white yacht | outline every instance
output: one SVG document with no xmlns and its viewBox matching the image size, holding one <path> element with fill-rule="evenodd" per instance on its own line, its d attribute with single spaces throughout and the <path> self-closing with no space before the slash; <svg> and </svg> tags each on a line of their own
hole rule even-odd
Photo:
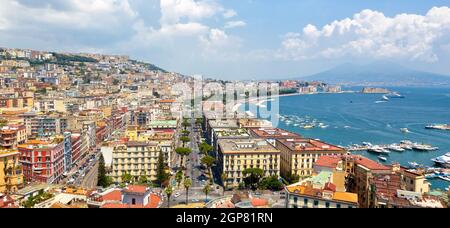
<svg viewBox="0 0 450 228">
<path fill-rule="evenodd" d="M 448 168 L 450 168 L 450 152 L 446 153 L 446 154 L 433 159 L 431 160 L 434 162 L 438 165 L 441 166 Z"/>
<path fill-rule="evenodd" d="M 388 149 L 392 151 L 400 152 L 404 152 L 405 150 L 405 149 L 398 145 L 394 144 L 390 145 L 389 145 Z"/>
</svg>

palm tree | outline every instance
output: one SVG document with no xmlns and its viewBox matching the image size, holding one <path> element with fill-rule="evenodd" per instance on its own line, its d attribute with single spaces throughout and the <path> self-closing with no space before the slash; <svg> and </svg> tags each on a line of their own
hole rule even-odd
<svg viewBox="0 0 450 228">
<path fill-rule="evenodd" d="M 192 185 L 192 180 L 189 178 L 185 178 L 184 182 L 184 186 L 186 190 L 186 205 L 188 205 L 188 195 L 189 189 Z"/>
<path fill-rule="evenodd" d="M 208 198 L 207 197 L 211 190 L 211 186 L 208 182 L 208 185 L 207 183 L 203 189 L 204 194 L 205 192 L 205 203 L 206 203 Z"/>
<path fill-rule="evenodd" d="M 170 199 L 173 192 L 173 190 L 172 186 L 169 185 L 169 186 L 164 189 L 166 190 L 164 190 L 167 196 L 168 200 L 168 208 L 170 208 Z"/>
</svg>

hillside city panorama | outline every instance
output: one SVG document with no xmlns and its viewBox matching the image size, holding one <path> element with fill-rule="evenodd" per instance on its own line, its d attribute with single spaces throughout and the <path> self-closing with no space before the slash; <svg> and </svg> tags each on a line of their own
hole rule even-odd
<svg viewBox="0 0 450 228">
<path fill-rule="evenodd" d="M 147 4 L 132 0 L 70 0 L 65 3 L 33 3 L 22 0 L 0 0 L 5 7 L 0 8 L 0 208 L 128 208 L 219 209 L 257 209 L 287 208 L 294 210 L 311 208 L 448 208 L 450 193 L 450 121 L 450 70 L 443 65 L 450 56 L 450 8 L 435 1 L 425 2 L 415 1 L 412 7 L 399 3 L 395 9 L 386 10 L 381 3 L 363 3 L 353 6 L 343 6 L 327 0 L 318 1 L 317 6 L 289 1 L 272 10 L 269 3 L 210 0 L 171 0 L 151 1 Z M 225 214 L 228 223 L 276 223 L 276 211 L 257 214 Z M 259 38 L 235 30 L 242 29 L 262 37 L 257 25 L 267 22 L 264 18 L 254 20 L 260 12 L 273 12 L 280 27 L 268 23 L 267 33 L 277 34 L 284 31 L 279 45 L 269 37 Z M 210 214 L 189 215 L 184 210 L 173 223 L 215 224 Z M 306 6 L 315 12 L 323 5 L 335 6 L 335 15 L 325 6 L 321 20 L 308 13 L 300 17 L 294 9 L 304 12 Z M 33 12 L 42 16 L 37 20 L 20 18 L 23 12 Z M 289 15 L 300 23 L 289 22 Z M 132 31 L 119 28 L 131 25 Z M 107 20 L 111 27 L 104 27 Z"/>
</svg>

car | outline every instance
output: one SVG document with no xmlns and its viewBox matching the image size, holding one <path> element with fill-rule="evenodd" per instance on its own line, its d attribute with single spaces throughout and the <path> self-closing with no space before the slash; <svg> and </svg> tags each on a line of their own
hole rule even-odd
<svg viewBox="0 0 450 228">
<path fill-rule="evenodd" d="M 195 202 L 199 202 L 199 200 L 197 199 L 192 199 L 192 202 L 197 203 Z"/>
<path fill-rule="evenodd" d="M 176 198 L 180 196 L 181 194 L 178 192 L 174 194 L 175 199 Z"/>
</svg>

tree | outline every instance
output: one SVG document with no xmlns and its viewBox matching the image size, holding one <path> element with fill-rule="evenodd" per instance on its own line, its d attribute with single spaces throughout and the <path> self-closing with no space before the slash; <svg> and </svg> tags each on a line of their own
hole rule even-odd
<svg viewBox="0 0 450 228">
<path fill-rule="evenodd" d="M 169 185 L 169 186 L 165 188 L 164 192 L 166 193 L 168 201 L 167 204 L 168 204 L 168 208 L 170 208 L 170 200 L 171 196 L 173 193 L 173 187 Z"/>
<path fill-rule="evenodd" d="M 184 183 L 184 187 L 186 190 L 186 205 L 188 205 L 188 199 L 189 189 L 192 185 L 192 180 L 189 178 L 185 178 Z"/>
<path fill-rule="evenodd" d="M 190 142 L 192 140 L 188 137 L 186 136 L 182 136 L 180 137 L 180 141 L 184 142 L 183 143 L 183 147 L 184 147 L 186 143 Z"/>
<path fill-rule="evenodd" d="M 169 176 L 166 172 L 165 168 L 166 168 L 164 160 L 164 156 L 162 151 L 161 150 L 158 157 L 157 168 L 157 182 L 160 186 L 164 184 L 164 182 L 168 180 Z"/>
<path fill-rule="evenodd" d="M 118 85 L 120 82 L 118 79 L 113 79 L 113 85 Z"/>
<path fill-rule="evenodd" d="M 148 179 L 146 175 L 145 174 L 140 176 L 139 175 L 138 183 L 141 185 L 147 185 L 148 183 Z"/>
<path fill-rule="evenodd" d="M 122 173 L 121 179 L 123 183 L 126 183 L 131 184 L 133 179 L 133 176 L 130 174 L 126 172 L 123 174 Z"/>
<path fill-rule="evenodd" d="M 277 176 L 271 176 L 262 179 L 259 185 L 261 190 L 262 189 L 265 190 L 278 191 L 283 189 L 283 185 L 279 180 Z"/>
<path fill-rule="evenodd" d="M 299 182 L 300 178 L 300 176 L 298 175 L 292 174 L 288 174 L 290 175 L 287 175 L 285 179 L 288 183 L 286 184 L 293 184 Z"/>
<path fill-rule="evenodd" d="M 213 180 L 213 178 L 211 168 L 215 162 L 217 160 L 213 157 L 208 155 L 206 156 L 204 156 L 201 160 L 201 164 L 205 165 L 206 166 L 208 171 L 210 175 L 210 179 Z"/>
<path fill-rule="evenodd" d="M 183 173 L 180 169 L 176 174 L 175 179 L 177 183 L 178 188 L 179 187 L 183 179 Z"/>
<path fill-rule="evenodd" d="M 223 194 L 224 196 L 226 189 L 226 187 L 228 182 L 227 178 L 228 180 L 228 176 L 224 171 L 221 176 L 222 180 Z"/>
<path fill-rule="evenodd" d="M 188 136 L 190 133 L 190 131 L 188 130 L 183 130 L 182 133 L 184 136 Z"/>
<path fill-rule="evenodd" d="M 196 120 L 196 124 L 199 125 L 201 125 L 203 122 L 203 118 L 197 118 Z"/>
<path fill-rule="evenodd" d="M 244 182 L 245 183 L 247 187 L 248 185 L 252 190 L 256 190 L 261 179 L 264 173 L 265 172 L 261 169 L 257 168 L 248 168 L 250 169 L 245 169 L 243 172 L 244 177 L 245 175 Z"/>
<path fill-rule="evenodd" d="M 180 165 L 182 167 L 183 165 L 183 161 L 185 156 L 187 156 L 192 153 L 192 150 L 190 148 L 186 148 L 182 147 L 183 148 L 177 148 L 175 151 L 176 153 L 182 157 Z"/>
<path fill-rule="evenodd" d="M 209 192 L 210 194 L 211 189 L 211 185 L 209 183 L 205 185 L 203 189 L 203 193 L 205 193 L 205 202 L 207 202 L 208 198 L 207 199 Z"/>
<path fill-rule="evenodd" d="M 106 176 L 106 172 L 104 158 L 102 154 L 101 154 L 99 159 L 98 174 L 97 182 L 97 186 L 101 186 L 101 187 L 105 188 L 111 185 L 112 184 L 111 179 Z"/>
<path fill-rule="evenodd" d="M 212 146 L 205 142 L 202 142 L 199 146 L 199 148 L 202 154 L 206 155 L 210 154 L 208 153 L 214 150 L 214 148 Z"/>
<path fill-rule="evenodd" d="M 187 127 L 190 127 L 192 125 L 188 122 L 187 121 L 186 119 L 185 119 L 182 124 L 182 125 L 186 131 Z"/>
</svg>

